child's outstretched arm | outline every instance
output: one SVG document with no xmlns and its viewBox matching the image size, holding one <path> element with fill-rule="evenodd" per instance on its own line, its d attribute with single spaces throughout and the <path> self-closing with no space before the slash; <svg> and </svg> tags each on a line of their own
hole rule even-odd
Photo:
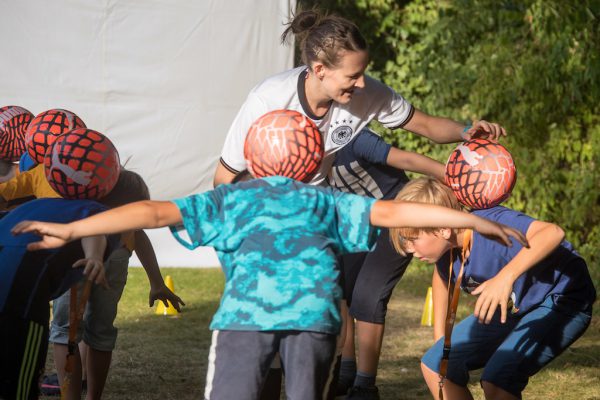
<svg viewBox="0 0 600 400">
<path fill-rule="evenodd" d="M 168 300 L 177 311 L 181 311 L 180 305 L 185 305 L 185 303 L 166 286 L 162 277 L 153 247 L 148 237 L 144 231 L 139 230 L 134 233 L 135 241 L 135 251 L 148 277 L 150 283 L 149 304 L 151 308 L 154 304 L 155 300 L 161 300 L 168 307 Z"/>
<path fill-rule="evenodd" d="M 489 323 L 498 306 L 501 308 L 501 322 L 506 322 L 507 305 L 515 280 L 521 275 L 546 257 L 559 246 L 564 238 L 564 231 L 558 226 L 554 224 L 540 221 L 533 221 L 525 234 L 531 247 L 521 249 L 513 259 L 494 277 L 482 283 L 471 293 L 479 296 L 474 309 L 474 315 L 482 322 Z"/>
<path fill-rule="evenodd" d="M 386 161 L 387 165 L 391 166 L 395 168 L 418 173 L 431 176 L 443 182 L 444 180 L 445 166 L 441 163 L 424 155 L 399 149 L 395 147 L 391 147 Z"/>
<path fill-rule="evenodd" d="M 42 236 L 42 240 L 28 245 L 28 250 L 35 250 L 60 247 L 69 242 L 84 237 L 105 234 L 115 234 L 133 230 L 158 228 L 178 224 L 183 221 L 179 209 L 174 203 L 166 201 L 140 201 L 112 209 L 81 220 L 66 224 L 60 224 L 35 221 L 24 221 L 14 226 L 11 232 L 15 235 L 29 232 Z"/>
<path fill-rule="evenodd" d="M 527 239 L 522 233 L 515 229 L 471 214 L 444 207 L 427 204 L 386 200 L 377 200 L 372 208 L 370 215 L 370 221 L 373 225 L 387 228 L 400 227 L 431 228 L 471 228 L 485 236 L 502 244 L 510 247 L 512 243 L 508 236 L 513 237 L 524 246 L 528 247 Z"/>
</svg>

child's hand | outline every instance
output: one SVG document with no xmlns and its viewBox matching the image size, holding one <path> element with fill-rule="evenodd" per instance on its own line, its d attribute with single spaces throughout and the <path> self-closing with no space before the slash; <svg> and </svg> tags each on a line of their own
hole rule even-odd
<svg viewBox="0 0 600 400">
<path fill-rule="evenodd" d="M 500 272 L 494 277 L 484 282 L 470 293 L 474 295 L 479 295 L 474 310 L 474 316 L 478 318 L 479 322 L 489 324 L 498 306 L 501 308 L 501 322 L 505 324 L 506 320 L 508 303 L 513 286 L 514 281 L 507 275 Z"/>
<path fill-rule="evenodd" d="M 483 138 L 488 139 L 493 141 L 497 141 L 501 136 L 507 136 L 505 129 L 497 123 L 491 123 L 484 120 L 476 120 L 473 124 L 469 129 L 465 131 L 464 136 L 470 139 L 475 138 Z"/>
<path fill-rule="evenodd" d="M 41 241 L 30 243 L 27 247 L 28 250 L 36 250 L 57 248 L 63 246 L 67 243 L 72 240 L 72 232 L 68 225 L 35 221 L 22 221 L 14 226 L 11 231 L 12 235 L 17 235 L 27 233 L 32 233 L 42 237 Z"/>
<path fill-rule="evenodd" d="M 176 310 L 180 312 L 181 308 L 180 304 L 185 306 L 185 303 L 176 295 L 163 283 L 160 287 L 151 287 L 149 298 L 149 306 L 152 307 L 155 300 L 160 300 L 164 303 L 165 307 L 168 307 L 167 299 L 171 303 Z"/>
<path fill-rule="evenodd" d="M 512 242 L 509 237 L 509 236 L 514 238 L 525 247 L 529 249 L 529 244 L 527 238 L 518 230 L 508 226 L 490 221 L 483 218 L 478 218 L 477 222 L 474 227 L 475 230 L 487 238 L 498 242 L 508 247 L 512 247 Z"/>
<path fill-rule="evenodd" d="M 84 258 L 86 259 L 81 259 L 75 262 L 72 267 L 75 268 L 84 267 L 83 275 L 86 275 L 88 280 L 100 285 L 107 289 L 109 288 L 107 281 L 106 282 L 105 269 L 103 263 L 101 260 L 90 258 Z"/>
</svg>

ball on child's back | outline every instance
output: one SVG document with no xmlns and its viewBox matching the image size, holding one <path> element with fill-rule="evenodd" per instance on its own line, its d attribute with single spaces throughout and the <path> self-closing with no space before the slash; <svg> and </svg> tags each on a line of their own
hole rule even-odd
<svg viewBox="0 0 600 400">
<path fill-rule="evenodd" d="M 120 162 L 118 153 L 112 142 L 104 135 L 96 131 L 84 128 L 78 128 L 57 137 L 45 155 L 44 162 L 45 173 L 50 186 L 64 198 L 75 199 L 100 199 L 109 193 L 113 188 L 118 180 L 120 169 Z"/>
<path fill-rule="evenodd" d="M 86 127 L 85 123 L 74 113 L 70 111 L 62 109 L 51 109 L 38 114 L 30 123 L 26 133 L 25 139 L 29 156 L 37 163 L 43 163 L 45 154 L 48 149 L 54 142 L 58 136 L 74 129 Z"/>
<path fill-rule="evenodd" d="M 478 138 L 469 140 L 457 146 L 450 156 L 446 164 L 445 177 L 446 182 L 461 203 L 474 209 L 481 209 L 494 207 L 508 198 L 516 182 L 516 168 L 511 155 L 507 149 L 498 143 L 485 139 Z"/>
<path fill-rule="evenodd" d="M 288 110 L 276 110 L 265 114 L 256 120 L 249 129 L 244 146 L 244 154 L 250 173 L 256 177 L 262 177 L 279 175 L 295 179 L 300 181 L 307 182 L 315 175 L 319 168 L 324 152 L 322 136 L 314 122 L 304 115 L 296 111 Z"/>
<path fill-rule="evenodd" d="M 25 151 L 26 147 L 25 142 L 25 135 L 27 128 L 34 117 L 32 113 L 22 107 L 16 106 L 5 106 L 0 108 L 0 160 L 11 162 L 17 161 Z"/>
</svg>

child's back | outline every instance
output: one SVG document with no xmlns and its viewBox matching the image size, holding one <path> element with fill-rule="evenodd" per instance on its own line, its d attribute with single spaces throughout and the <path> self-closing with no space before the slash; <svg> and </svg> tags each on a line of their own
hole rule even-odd
<svg viewBox="0 0 600 400">
<path fill-rule="evenodd" d="M 373 200 L 341 193 L 325 188 L 315 188 L 287 178 L 271 177 L 232 185 L 222 185 L 214 191 L 175 201 L 181 210 L 185 227 L 190 235 L 191 247 L 202 245 L 215 247 L 226 276 L 226 285 L 221 305 L 211 324 L 211 329 L 260 330 L 304 330 L 338 334 L 340 323 L 338 304 L 342 294 L 338 284 L 339 271 L 335 260 L 339 254 L 368 250 L 374 242 L 376 231 L 369 223 L 369 213 Z"/>
</svg>

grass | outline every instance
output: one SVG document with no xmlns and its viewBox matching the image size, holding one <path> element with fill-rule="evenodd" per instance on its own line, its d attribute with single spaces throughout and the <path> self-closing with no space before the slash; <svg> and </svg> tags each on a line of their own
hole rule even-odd
<svg viewBox="0 0 600 400">
<path fill-rule="evenodd" d="M 176 399 L 181 400 L 202 398 L 210 337 L 208 325 L 222 293 L 223 277 L 220 269 L 189 269 L 179 268 L 167 269 L 162 272 L 173 277 L 176 292 L 187 304 L 183 313 L 177 317 L 157 316 L 147 305 L 148 284 L 142 269 L 132 267 L 129 271 L 128 283 L 119 307 L 119 312 L 116 324 L 119 329 L 119 336 L 104 396 L 107 400 L 116 399 L 146 400 L 155 399 Z M 390 305 L 378 380 L 382 399 L 430 399 L 419 370 L 419 359 L 431 343 L 432 329 L 420 326 L 421 314 L 431 269 L 413 264 L 396 289 Z M 524 393 L 524 398 L 531 399 L 591 400 L 600 398 L 600 323 L 597 318 L 600 313 L 596 310 L 592 324 L 584 336 L 562 355 L 534 377 Z M 473 300 L 465 295 L 461 300 L 459 314 L 465 316 L 472 310 Z M 484 398 L 477 384 L 478 374 L 473 374 L 471 388 L 476 399 Z M 49 356 L 48 368 L 53 370 Z"/>
</svg>

